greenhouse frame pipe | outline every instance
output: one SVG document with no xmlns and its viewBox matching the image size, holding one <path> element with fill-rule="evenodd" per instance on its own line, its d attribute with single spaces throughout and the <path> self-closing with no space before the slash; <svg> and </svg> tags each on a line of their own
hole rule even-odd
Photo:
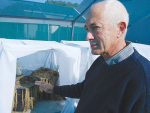
<svg viewBox="0 0 150 113">
<path fill-rule="evenodd" d="M 48 41 L 50 41 L 49 29 L 49 23 L 48 26 Z"/>
<path fill-rule="evenodd" d="M 85 14 L 92 5 L 93 4 L 99 0 L 95 0 L 82 12 L 72 23 L 72 28 L 71 41 L 73 41 L 74 29 L 74 25 L 77 20 L 84 14 Z"/>
<path fill-rule="evenodd" d="M 71 37 L 71 41 L 73 41 L 74 29 L 74 24 L 76 23 L 72 22 L 72 30 Z"/>
</svg>

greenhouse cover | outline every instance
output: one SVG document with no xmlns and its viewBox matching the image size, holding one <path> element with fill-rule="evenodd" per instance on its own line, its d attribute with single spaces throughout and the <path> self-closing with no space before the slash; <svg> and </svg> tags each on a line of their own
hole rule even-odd
<svg viewBox="0 0 150 113">
<path fill-rule="evenodd" d="M 51 66 L 51 52 L 55 52 L 57 57 L 57 61 L 59 66 L 60 80 L 60 85 L 66 85 L 74 83 L 74 84 L 78 82 L 79 78 L 79 73 L 81 52 L 79 48 L 71 47 L 55 42 L 36 41 L 12 40 L 4 39 L 0 39 L 0 73 L 1 77 L 0 82 L 0 87 L 2 91 L 0 95 L 0 108 L 2 113 L 10 113 L 12 108 L 13 95 L 14 93 L 15 81 L 16 73 L 17 61 L 21 61 L 18 63 L 21 65 L 25 64 L 23 68 L 29 70 L 34 70 L 41 67 L 45 67 L 50 68 Z M 74 53 L 70 53 L 70 51 L 74 51 Z"/>
</svg>

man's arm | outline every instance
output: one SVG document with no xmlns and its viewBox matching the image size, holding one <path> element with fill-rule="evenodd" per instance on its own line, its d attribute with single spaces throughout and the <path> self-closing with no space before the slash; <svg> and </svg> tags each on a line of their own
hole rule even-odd
<svg viewBox="0 0 150 113">
<path fill-rule="evenodd" d="M 57 86 L 52 86 L 52 85 L 42 81 L 37 81 L 36 80 L 35 85 L 37 85 L 43 90 L 48 93 L 54 93 L 55 95 L 59 95 L 63 97 L 78 98 L 80 98 L 83 88 L 84 84 L 84 81 L 80 83 L 74 84 L 76 85 L 71 85 Z"/>
</svg>

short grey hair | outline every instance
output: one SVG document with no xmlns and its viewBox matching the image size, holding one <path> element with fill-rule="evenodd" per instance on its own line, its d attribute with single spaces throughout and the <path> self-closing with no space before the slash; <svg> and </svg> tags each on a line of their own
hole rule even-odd
<svg viewBox="0 0 150 113">
<path fill-rule="evenodd" d="M 112 26 L 114 26 L 121 22 L 125 22 L 126 23 L 126 27 L 128 26 L 129 20 L 129 15 L 125 7 L 120 1 L 116 0 L 104 0 L 105 2 L 104 10 L 103 15 L 110 21 Z M 126 32 L 125 30 L 124 37 L 126 34 L 127 30 L 126 28 Z M 99 3 L 99 2 L 97 3 L 92 6 L 92 7 Z"/>
</svg>

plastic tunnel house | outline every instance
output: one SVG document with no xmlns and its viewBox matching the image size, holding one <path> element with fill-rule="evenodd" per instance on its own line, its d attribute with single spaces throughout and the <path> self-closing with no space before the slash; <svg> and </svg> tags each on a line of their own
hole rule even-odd
<svg viewBox="0 0 150 113">
<path fill-rule="evenodd" d="M 0 75 L 2 75 L 0 81 L 1 81 L 0 88 L 2 89 L 2 93 L 0 95 L 0 106 L 1 112 L 6 113 L 10 113 L 11 111 L 14 88 L 16 71 L 16 66 L 18 62 L 20 64 L 19 65 L 23 66 L 23 70 L 28 70 L 27 72 L 34 70 L 42 66 L 46 68 L 48 68 L 55 69 L 59 64 L 60 84 L 60 85 L 64 85 L 73 84 L 77 83 L 79 75 L 80 53 L 81 53 L 79 48 L 69 47 L 65 45 L 55 42 L 49 41 L 40 41 L 20 40 L 0 39 Z M 47 108 L 43 108 L 36 110 L 39 112 L 46 112 L 44 113 L 50 112 L 54 113 L 57 111 L 47 111 L 50 110 L 57 109 L 58 106 L 56 102 L 53 102 L 57 105 L 53 107 L 55 108 L 49 109 L 54 106 L 51 105 Z M 74 50 L 74 53 L 69 52 Z"/>
<path fill-rule="evenodd" d="M 18 41 L 16 46 L 16 41 L 12 40 L 9 43 L 9 40 L 5 41 L 0 41 L 0 55 L 5 55 L 2 57 L 0 57 L 0 72 L 4 72 L 6 65 L 1 65 L 2 63 L 6 64 L 10 61 L 14 61 L 10 63 L 11 69 L 14 69 L 15 62 L 18 58 L 31 53 L 34 52 L 46 50 L 46 51 L 52 49 L 51 45 L 50 47 L 45 46 L 50 43 L 49 41 L 55 41 L 59 42 L 62 40 L 85 41 L 86 32 L 84 29 L 85 22 L 85 18 L 92 4 L 102 0 L 83 0 L 82 2 L 76 9 L 67 7 L 60 6 L 41 3 L 15 0 L 0 0 L 0 38 L 12 39 L 19 39 L 19 43 Z M 150 0 L 119 0 L 124 4 L 127 9 L 129 13 L 130 20 L 126 40 L 128 40 L 139 43 L 150 44 L 149 36 L 150 36 L 148 30 L 150 26 L 150 20 L 149 16 L 150 10 Z M 11 105 L 10 101 L 6 103 L 3 97 L 6 97 L 10 92 L 13 93 L 12 89 L 3 93 L 2 92 L 2 97 L 0 97 L 0 104 L 1 110 L 5 111 L 9 111 L 8 107 Z M 7 74 L 1 80 L 2 85 L 0 86 L 2 90 L 5 90 L 4 87 L 9 89 L 9 86 L 13 85 L 12 81 L 9 82 L 12 84 L 7 85 L 3 80 L 7 79 L 10 76 L 8 75 L 13 73 L 15 76 L 15 70 L 11 71 L 13 72 L 7 71 Z M 63 107 L 63 110 L 66 110 L 67 113 L 71 113 L 74 111 L 72 107 L 69 107 L 74 105 L 75 99 L 70 99 L 68 103 L 69 104 L 71 103 L 72 105 Z M 26 51 L 25 44 L 31 46 L 27 48 L 31 50 L 26 52 L 25 52 L 21 55 L 18 54 L 18 50 L 14 49 L 14 48 L 20 47 Z M 42 40 L 38 42 L 30 41 L 26 42 L 22 40 Z M 40 50 L 34 47 L 34 46 L 39 44 Z M 13 49 L 14 51 L 13 55 L 16 54 L 14 58 L 11 52 Z M 78 81 L 72 81 L 73 84 Z M 76 52 L 81 51 L 79 50 L 75 50 Z M 58 49 L 55 44 L 56 50 Z M 45 40 L 47 42 L 41 42 Z M 11 100 L 13 98 L 7 98 Z M 18 42 L 20 45 L 18 47 Z M 11 77 L 13 81 L 13 77 L 11 76 Z M 9 106 L 4 106 L 7 104 Z M 43 47 L 41 46 L 46 45 Z M 60 51 L 63 53 L 65 52 Z M 70 53 L 67 54 L 71 55 Z"/>
</svg>

